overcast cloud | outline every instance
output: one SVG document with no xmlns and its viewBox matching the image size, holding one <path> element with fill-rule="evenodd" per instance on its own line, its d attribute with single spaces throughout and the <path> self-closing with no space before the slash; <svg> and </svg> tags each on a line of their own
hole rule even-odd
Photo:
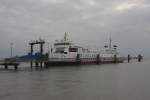
<svg viewBox="0 0 150 100">
<path fill-rule="evenodd" d="M 140 53 L 146 55 L 150 55 L 150 46 L 148 45 L 150 42 L 150 0 L 0 0 L 0 57 L 6 57 L 10 56 L 10 43 L 13 42 L 14 44 L 14 55 L 22 55 L 28 52 L 28 42 L 32 39 L 37 39 L 40 37 L 44 39 L 52 44 L 55 39 L 59 39 L 63 36 L 64 32 L 71 32 L 71 36 L 74 41 L 81 45 L 86 46 L 92 47 L 101 48 L 108 42 L 109 35 L 111 34 L 114 43 L 118 44 L 120 50 L 122 54 L 127 54 L 129 53 L 134 55 Z"/>
</svg>

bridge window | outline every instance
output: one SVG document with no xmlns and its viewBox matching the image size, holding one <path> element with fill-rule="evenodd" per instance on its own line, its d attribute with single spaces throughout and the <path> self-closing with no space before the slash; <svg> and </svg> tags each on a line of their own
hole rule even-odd
<svg viewBox="0 0 150 100">
<path fill-rule="evenodd" d="M 63 47 L 59 47 L 61 48 L 56 48 L 55 54 L 56 53 L 64 53 L 65 48 Z"/>
<path fill-rule="evenodd" d="M 76 48 L 69 48 L 69 52 L 77 52 L 78 49 Z"/>
<path fill-rule="evenodd" d="M 60 45 L 70 45 L 70 43 L 56 43 L 54 44 L 55 46 Z"/>
</svg>

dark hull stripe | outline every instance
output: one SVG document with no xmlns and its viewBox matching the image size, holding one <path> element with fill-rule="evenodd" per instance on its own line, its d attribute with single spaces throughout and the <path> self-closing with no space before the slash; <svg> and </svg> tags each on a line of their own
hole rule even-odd
<svg viewBox="0 0 150 100">
<path fill-rule="evenodd" d="M 60 66 L 73 65 L 80 65 L 84 64 L 82 65 L 87 64 L 99 64 L 112 63 L 123 63 L 123 61 L 115 61 L 117 62 L 111 61 L 98 61 L 100 62 L 96 61 L 83 61 L 73 62 L 59 61 L 48 61 L 50 62 L 45 62 L 45 65 L 48 66 Z"/>
</svg>

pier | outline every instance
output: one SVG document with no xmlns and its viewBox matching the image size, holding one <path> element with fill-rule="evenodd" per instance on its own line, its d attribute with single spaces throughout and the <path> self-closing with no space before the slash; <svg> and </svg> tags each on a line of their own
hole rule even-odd
<svg viewBox="0 0 150 100">
<path fill-rule="evenodd" d="M 16 69 L 17 71 L 19 63 L 13 62 L 2 62 L 4 63 L 0 63 L 1 66 L 4 66 L 4 70 L 5 68 L 7 71 L 8 67 L 13 66 L 15 71 Z"/>
<path fill-rule="evenodd" d="M 17 70 L 19 65 L 23 62 L 30 63 L 30 68 L 32 69 L 33 67 L 37 68 L 41 68 L 42 69 L 45 65 L 45 63 L 48 59 L 48 53 L 44 54 L 44 49 L 43 47 L 45 43 L 45 41 L 41 39 L 37 40 L 34 40 L 29 42 L 30 47 L 30 51 L 27 55 L 12 57 L 12 56 L 9 58 L 2 59 L 0 62 L 0 66 L 4 66 L 4 70 L 5 69 L 7 70 L 10 66 L 15 68 L 13 69 L 16 70 Z M 41 52 L 34 52 L 34 45 L 39 45 L 40 50 L 39 51 Z"/>
</svg>

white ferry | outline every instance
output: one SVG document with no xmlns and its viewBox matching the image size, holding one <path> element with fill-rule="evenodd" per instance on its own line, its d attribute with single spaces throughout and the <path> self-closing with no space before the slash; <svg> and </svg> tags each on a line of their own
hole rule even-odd
<svg viewBox="0 0 150 100">
<path fill-rule="evenodd" d="M 45 63 L 48 65 L 74 65 L 79 64 L 77 65 L 84 64 L 91 64 L 96 63 L 94 64 L 104 63 L 108 63 L 113 62 L 118 63 L 123 62 L 123 61 L 120 56 L 118 52 L 117 51 L 117 46 L 114 45 L 112 49 L 111 44 L 111 39 L 110 42 L 109 48 L 108 46 L 103 46 L 105 47 L 101 50 L 93 50 L 87 49 L 85 48 L 74 44 L 69 37 L 69 34 L 67 33 L 65 33 L 65 35 L 63 39 L 61 40 L 56 40 L 54 44 L 53 48 L 51 48 L 51 51 L 49 55 L 49 59 L 48 62 Z"/>
</svg>

